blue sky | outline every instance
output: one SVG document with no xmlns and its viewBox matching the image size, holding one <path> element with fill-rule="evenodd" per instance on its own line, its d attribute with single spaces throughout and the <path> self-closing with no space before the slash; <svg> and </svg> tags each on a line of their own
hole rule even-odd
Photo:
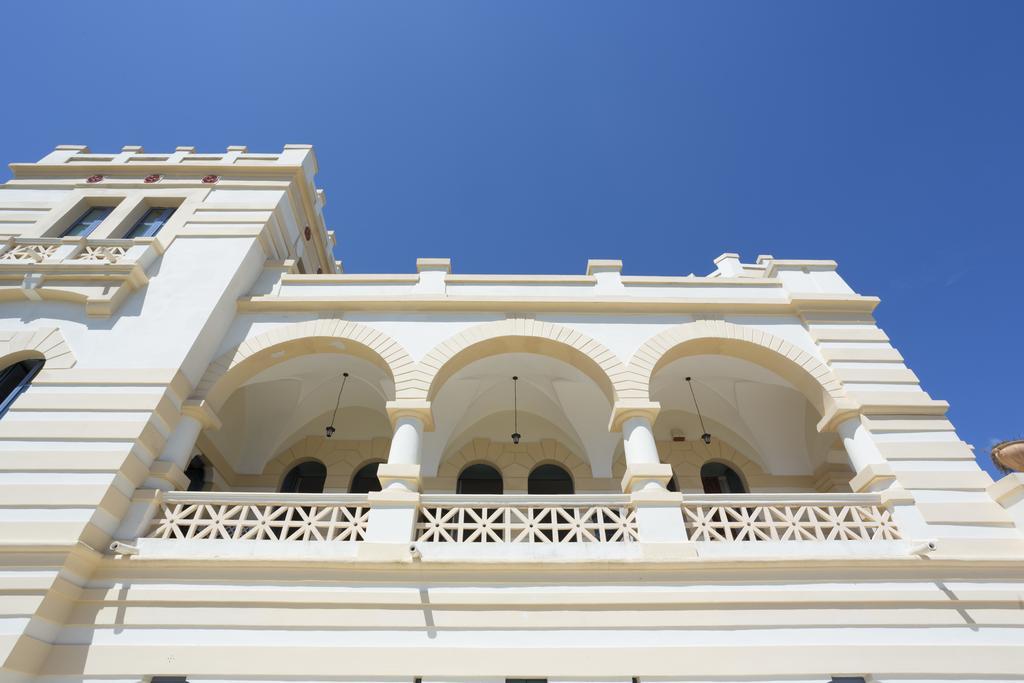
<svg viewBox="0 0 1024 683">
<path fill-rule="evenodd" d="M 1024 436 L 1022 285 L 1024 205 L 1024 2 L 539 2 L 468 2 L 360 2 L 8 3 L 0 23 L 6 101 L 0 102 L 0 160 L 33 162 L 58 143 L 85 144 L 100 152 L 138 143 L 155 152 L 186 144 L 216 152 L 233 143 L 271 152 L 292 141 L 315 144 L 329 201 L 326 213 L 348 272 L 410 272 L 418 256 L 450 256 L 457 272 L 583 273 L 587 258 L 622 258 L 629 274 L 705 274 L 724 250 L 789 258 L 833 258 L 855 290 L 883 298 L 876 317 L 933 397 L 951 401 L 951 418 L 988 467 L 987 449 L 994 440 Z"/>
</svg>

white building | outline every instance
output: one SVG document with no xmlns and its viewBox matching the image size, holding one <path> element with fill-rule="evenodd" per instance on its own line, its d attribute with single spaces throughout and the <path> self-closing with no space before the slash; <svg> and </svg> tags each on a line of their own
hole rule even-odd
<svg viewBox="0 0 1024 683">
<path fill-rule="evenodd" d="M 625 276 L 619 261 L 589 261 L 585 273 L 543 276 L 454 274 L 447 259 L 419 259 L 416 273 L 348 276 L 333 259 L 312 147 L 290 144 L 280 153 L 199 154 L 187 146 L 163 155 L 128 146 L 115 155 L 62 145 L 37 163 L 13 165 L 14 179 L 0 187 L 0 412 L 0 681 L 260 681 L 495 682 L 513 679 L 618 683 L 667 681 L 1024 681 L 1024 478 L 1014 474 L 994 484 L 946 418 L 947 403 L 931 398 L 871 316 L 879 299 L 852 292 L 831 262 L 721 255 L 708 276 Z"/>
</svg>

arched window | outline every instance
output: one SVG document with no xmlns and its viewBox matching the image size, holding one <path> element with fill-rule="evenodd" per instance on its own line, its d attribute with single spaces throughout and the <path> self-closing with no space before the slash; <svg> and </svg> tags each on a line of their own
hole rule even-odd
<svg viewBox="0 0 1024 683">
<path fill-rule="evenodd" d="M 41 359 L 28 359 L 8 366 L 0 372 L 0 418 L 6 413 L 10 406 L 28 387 L 43 366 L 45 361 Z"/>
<path fill-rule="evenodd" d="M 380 491 L 382 488 L 377 475 L 377 470 L 380 464 L 379 461 L 365 465 L 356 472 L 352 479 L 349 489 L 349 493 L 356 493 L 363 494 L 371 492 Z"/>
<path fill-rule="evenodd" d="M 318 461 L 312 460 L 295 465 L 286 475 L 279 490 L 283 493 L 323 493 L 326 477 L 326 468 L 324 464 Z"/>
<path fill-rule="evenodd" d="M 723 463 L 715 462 L 708 462 L 703 465 L 700 472 L 704 492 L 710 494 L 741 494 L 747 492 L 742 480 L 736 471 Z"/>
<path fill-rule="evenodd" d="M 203 491 L 207 480 L 207 468 L 204 460 L 201 456 L 197 455 L 192 458 L 184 473 L 188 477 L 189 481 L 188 491 Z"/>
<path fill-rule="evenodd" d="M 574 494 L 574 486 L 571 477 L 562 467 L 552 464 L 546 464 L 536 467 L 530 474 L 528 480 L 528 494 L 553 495 Z"/>
<path fill-rule="evenodd" d="M 503 494 L 503 482 L 501 474 L 493 467 L 485 464 L 475 464 L 464 469 L 458 477 L 457 486 L 457 494 Z"/>
<path fill-rule="evenodd" d="M 673 475 L 670 479 L 667 485 L 667 490 L 670 492 L 678 492 L 679 490 L 677 481 L 675 476 Z"/>
</svg>

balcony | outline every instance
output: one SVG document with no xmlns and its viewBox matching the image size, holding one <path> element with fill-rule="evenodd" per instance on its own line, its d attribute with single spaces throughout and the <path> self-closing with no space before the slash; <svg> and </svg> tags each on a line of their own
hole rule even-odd
<svg viewBox="0 0 1024 683">
<path fill-rule="evenodd" d="M 78 236 L 58 238 L 33 238 L 11 237 L 0 244 L 0 300 L 58 300 L 84 303 L 87 314 L 92 317 L 106 317 L 112 314 L 130 293 L 144 286 L 148 281 L 145 269 L 162 253 L 159 243 L 152 237 L 128 239 L 93 239 Z"/>
<path fill-rule="evenodd" d="M 679 507 L 682 530 L 679 543 L 646 543 L 645 503 L 627 495 L 530 496 L 526 495 L 422 495 L 413 503 L 415 523 L 407 538 L 374 536 L 372 510 L 394 508 L 371 494 L 278 494 L 202 492 L 167 492 L 155 501 L 154 515 L 138 545 L 138 559 L 314 559 L 351 562 L 367 559 L 360 546 L 395 546 L 390 560 L 434 562 L 525 562 L 644 561 L 653 545 L 678 550 L 660 558 L 711 560 L 817 559 L 907 557 L 912 545 L 903 539 L 888 507 L 875 494 L 801 494 L 683 495 L 655 507 L 662 511 Z"/>
</svg>

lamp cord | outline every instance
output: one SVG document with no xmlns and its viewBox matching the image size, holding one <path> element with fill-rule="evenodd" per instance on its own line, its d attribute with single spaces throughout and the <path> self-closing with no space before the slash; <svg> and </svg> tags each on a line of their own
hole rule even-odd
<svg viewBox="0 0 1024 683">
<path fill-rule="evenodd" d="M 517 411 L 517 387 L 518 377 L 514 375 L 513 379 L 514 383 L 514 432 L 518 434 Z"/>
<path fill-rule="evenodd" d="M 332 418 L 330 426 L 334 427 L 334 423 L 340 406 L 340 400 L 345 387 L 345 385 L 349 376 L 349 372 L 343 372 L 343 380 L 338 396 L 335 409 Z"/>
<path fill-rule="evenodd" d="M 691 392 L 692 397 L 697 411 L 701 427 L 702 433 L 708 433 L 704 425 L 698 402 L 697 402 L 690 377 L 687 377 L 686 380 Z"/>
</svg>

